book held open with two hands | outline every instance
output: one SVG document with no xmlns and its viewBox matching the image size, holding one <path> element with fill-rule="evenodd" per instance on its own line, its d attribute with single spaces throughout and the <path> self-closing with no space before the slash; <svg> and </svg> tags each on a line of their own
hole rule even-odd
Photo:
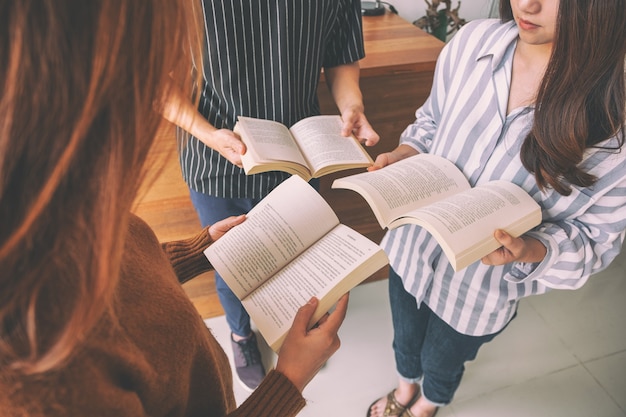
<svg viewBox="0 0 626 417">
<path fill-rule="evenodd" d="M 239 299 L 269 345 L 274 351 L 278 351 L 292 323 L 298 309 L 314 296 L 319 299 L 319 304 L 309 324 L 309 328 L 331 309 L 341 296 L 389 263 L 387 257 L 379 245 L 349 227 L 341 224 L 333 210 L 317 191 L 298 176 L 292 176 L 277 187 L 248 213 L 246 220 L 229 231 L 205 250 L 205 255 Z"/>
<path fill-rule="evenodd" d="M 451 162 L 439 156 L 428 154 L 419 154 L 377 170 L 336 179 L 331 188 L 348 189 L 359 193 L 370 206 L 381 227 L 391 229 L 407 224 L 414 224 L 424 227 L 438 242 L 455 271 L 465 268 L 501 246 L 493 235 L 496 229 L 502 229 L 514 237 L 518 237 L 539 224 L 542 218 L 540 205 L 519 186 L 504 180 L 498 180 L 480 184 L 472 188 L 462 172 Z"/>
<path fill-rule="evenodd" d="M 321 115 L 306 118 L 293 125 L 290 129 L 281 123 L 275 121 L 239 116 L 233 131 L 239 135 L 248 149 L 242 156 L 242 162 L 245 173 L 249 175 L 269 171 L 278 170 L 297 175 L 307 181 L 330 173 L 353 168 L 360 168 L 372 165 L 373 160 L 354 136 L 347 137 L 341 136 L 342 121 L 339 115 Z"/>
</svg>

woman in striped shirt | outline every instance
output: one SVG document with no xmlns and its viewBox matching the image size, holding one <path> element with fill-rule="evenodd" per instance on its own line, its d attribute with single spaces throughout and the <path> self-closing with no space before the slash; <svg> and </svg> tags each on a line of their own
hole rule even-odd
<svg viewBox="0 0 626 417">
<path fill-rule="evenodd" d="M 374 170 L 420 152 L 440 155 L 451 161 L 465 173 L 472 186 L 495 179 L 506 179 L 521 186 L 542 206 L 543 223 L 517 239 L 501 231 L 493 232 L 503 247 L 461 271 L 455 272 L 435 241 L 423 228 L 409 224 L 388 232 L 382 243 L 390 259 L 389 291 L 394 329 L 394 352 L 399 379 L 398 388 L 371 405 L 366 415 L 432 416 L 440 406 L 450 403 L 463 375 L 464 362 L 474 359 L 480 346 L 502 331 L 515 315 L 519 299 L 554 289 L 575 289 L 581 287 L 591 275 L 607 267 L 620 251 L 626 226 L 626 155 L 623 151 L 625 102 L 624 65 L 626 46 L 626 0 L 500 0 L 501 18 L 469 22 L 445 47 L 439 59 L 430 97 L 416 113 L 416 121 L 403 132 L 396 150 L 377 156 Z"/>
</svg>

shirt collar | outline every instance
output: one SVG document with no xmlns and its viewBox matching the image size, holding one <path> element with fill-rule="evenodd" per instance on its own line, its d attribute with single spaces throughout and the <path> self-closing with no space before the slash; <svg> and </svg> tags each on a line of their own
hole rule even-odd
<svg viewBox="0 0 626 417">
<path fill-rule="evenodd" d="M 492 56 L 492 70 L 495 72 L 504 62 L 509 54 L 507 52 L 516 45 L 519 32 L 514 19 L 499 26 L 488 36 L 486 38 L 477 56 L 477 61 L 488 56 Z"/>
</svg>

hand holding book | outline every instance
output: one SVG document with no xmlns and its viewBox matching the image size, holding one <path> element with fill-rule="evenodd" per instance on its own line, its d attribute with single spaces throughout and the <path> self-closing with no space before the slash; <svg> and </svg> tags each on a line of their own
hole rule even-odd
<svg viewBox="0 0 626 417">
<path fill-rule="evenodd" d="M 279 122 L 240 116 L 233 132 L 239 134 L 248 151 L 241 158 L 244 170 L 248 175 L 275 170 L 283 171 L 299 176 L 307 181 L 330 173 L 353 168 L 369 167 L 373 162 L 370 156 L 354 136 L 345 137 L 341 134 L 342 128 L 341 116 L 333 116 L 323 115 L 305 118 L 289 129 Z"/>
<path fill-rule="evenodd" d="M 270 346 L 278 351 L 298 309 L 314 296 L 321 300 L 309 325 L 313 326 L 337 301 L 341 296 L 387 264 L 387 257 L 379 246 L 352 229 L 340 223 L 334 212 L 316 190 L 298 176 L 293 176 L 281 184 L 248 213 L 246 221 L 235 227 L 206 249 L 205 254 L 215 268 L 240 300 Z"/>
<path fill-rule="evenodd" d="M 454 164 L 439 156 L 428 154 L 418 154 L 374 171 L 353 175 L 335 180 L 331 187 L 349 189 L 362 195 L 368 203 L 382 228 L 394 228 L 410 223 L 422 226 L 436 238 L 455 270 L 460 270 L 500 247 L 500 243 L 493 236 L 495 229 L 503 229 L 516 238 L 541 222 L 541 211 L 539 206 L 523 189 L 512 183 L 500 180 L 482 184 L 472 188 L 463 174 Z"/>
</svg>

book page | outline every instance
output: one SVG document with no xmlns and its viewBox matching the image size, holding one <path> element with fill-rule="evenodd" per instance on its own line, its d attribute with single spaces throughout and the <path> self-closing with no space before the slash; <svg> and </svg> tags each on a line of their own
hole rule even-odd
<svg viewBox="0 0 626 417">
<path fill-rule="evenodd" d="M 262 283 L 339 223 L 337 216 L 328 204 L 315 189 L 299 177 L 292 176 L 281 184 L 248 213 L 247 218 L 243 223 L 233 228 L 205 250 L 205 254 L 214 267 L 220 274 L 238 298 L 242 299 Z"/>
<path fill-rule="evenodd" d="M 309 325 L 314 325 L 332 306 L 343 294 L 387 264 L 387 257 L 379 246 L 352 229 L 344 225 L 339 225 L 331 231 L 242 301 L 244 306 L 268 343 L 277 350 L 275 343 L 280 340 L 291 326 L 294 317 L 298 309 L 309 301 L 312 296 L 316 296 L 321 302 Z"/>
<path fill-rule="evenodd" d="M 302 120 L 297 123 L 290 129 L 310 167 L 311 172 L 315 172 L 328 165 L 349 164 L 360 163 L 369 164 L 373 161 L 354 137 L 345 137 L 341 135 L 342 122 L 339 115 L 324 115 L 310 117 Z"/>
<path fill-rule="evenodd" d="M 333 183 L 332 188 L 340 188 L 349 189 L 357 192 L 363 196 L 371 207 L 382 228 L 387 227 L 392 220 L 400 217 L 408 211 L 425 206 L 462 190 L 471 188 L 463 173 L 454 164 L 439 156 L 428 154 L 419 154 L 402 160 L 376 171 L 362 173 L 337 179 Z"/>
<path fill-rule="evenodd" d="M 455 268 L 460 269 L 486 255 L 501 246 L 493 236 L 494 231 L 499 228 L 505 230 L 516 238 L 541 222 L 541 213 L 539 205 L 522 189 L 516 185 L 504 180 L 499 180 L 479 185 L 472 189 L 459 193 L 420 209 L 409 212 L 404 217 L 393 223 L 390 227 L 396 227 L 403 224 L 416 223 L 425 227 L 437 240 Z M 411 219 L 418 219 L 417 223 Z"/>
<path fill-rule="evenodd" d="M 291 161 L 302 165 L 307 166 L 307 162 L 302 155 L 291 134 L 288 128 L 279 122 L 268 120 L 239 116 L 235 131 L 239 133 L 248 149 L 246 153 L 251 152 L 248 156 L 253 158 L 255 163 L 260 163 L 272 161 Z"/>
</svg>

